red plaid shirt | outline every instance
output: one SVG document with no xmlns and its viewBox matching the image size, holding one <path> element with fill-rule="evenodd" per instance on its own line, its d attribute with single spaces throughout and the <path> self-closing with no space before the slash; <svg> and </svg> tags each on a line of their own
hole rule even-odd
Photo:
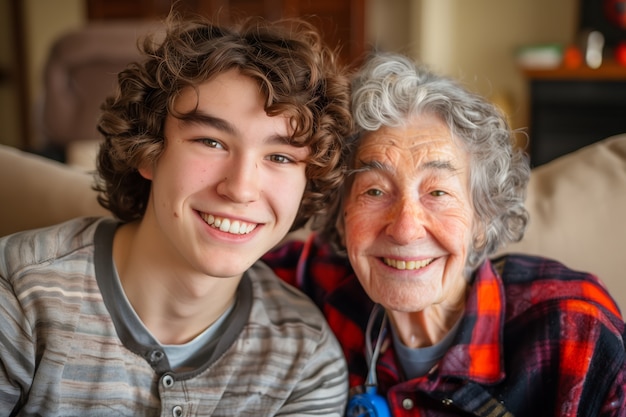
<svg viewBox="0 0 626 417">
<path fill-rule="evenodd" d="M 573 271 L 554 261 L 535 257 L 510 255 L 483 264 L 474 275 L 465 313 L 453 344 L 441 361 L 425 376 L 410 380 L 404 378 L 392 347 L 383 350 L 377 363 L 378 391 L 385 395 L 393 416 L 450 416 L 454 415 L 529 416 L 626 416 L 626 369 L 624 339 L 624 323 L 618 308 L 604 286 L 592 275 Z M 346 259 L 333 254 L 330 248 L 311 239 L 307 243 L 291 242 L 266 255 L 264 259 L 282 279 L 302 289 L 318 304 L 343 347 L 349 366 L 351 388 L 363 384 L 367 371 L 364 349 L 365 328 L 373 305 L 361 287 Z M 390 337 L 383 346 L 393 346 Z"/>
</svg>

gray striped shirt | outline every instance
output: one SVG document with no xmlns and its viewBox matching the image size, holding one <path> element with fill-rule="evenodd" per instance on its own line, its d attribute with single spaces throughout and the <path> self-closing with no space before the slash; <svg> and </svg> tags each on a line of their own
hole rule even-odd
<svg viewBox="0 0 626 417">
<path fill-rule="evenodd" d="M 91 219 L 83 218 L 40 230 L 23 232 L 0 239 L 0 415 L 87 416 L 270 416 L 304 415 L 337 416 L 342 415 L 347 395 L 347 373 L 342 351 L 320 312 L 305 296 L 281 281 L 260 261 L 243 276 L 234 309 L 218 330 L 219 336 L 188 361 L 189 371 L 175 372 L 170 368 L 166 354 L 136 317 L 118 305 L 121 294 L 115 284 L 111 248 L 116 223 L 110 219 Z"/>
</svg>

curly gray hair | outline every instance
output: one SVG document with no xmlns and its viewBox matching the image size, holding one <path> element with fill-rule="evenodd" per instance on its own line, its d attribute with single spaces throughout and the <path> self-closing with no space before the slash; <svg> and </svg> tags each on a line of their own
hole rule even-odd
<svg viewBox="0 0 626 417">
<path fill-rule="evenodd" d="M 518 241 L 523 237 L 529 216 L 524 204 L 530 171 L 526 154 L 514 144 L 514 135 L 502 113 L 493 105 L 482 97 L 469 91 L 451 79 L 439 76 L 402 55 L 389 53 L 378 53 L 371 56 L 354 76 L 352 83 L 352 110 L 356 129 L 344 156 L 348 172 L 353 168 L 352 161 L 364 132 L 375 131 L 383 126 L 400 127 L 415 115 L 426 113 L 433 114 L 445 122 L 453 135 L 470 155 L 470 177 L 471 197 L 477 222 L 481 227 L 474 237 L 467 261 L 467 267 L 472 271 L 489 256 L 508 243 Z M 321 225 L 321 236 L 331 241 L 337 249 L 344 250 L 340 229 L 343 230 L 342 201 L 351 184 L 349 174 L 344 183 L 344 191 L 332 203 L 327 216 Z"/>
</svg>

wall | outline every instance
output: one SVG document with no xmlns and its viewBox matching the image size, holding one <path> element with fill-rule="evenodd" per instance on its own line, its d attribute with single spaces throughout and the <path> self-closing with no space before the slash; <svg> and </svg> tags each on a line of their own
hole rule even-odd
<svg viewBox="0 0 626 417">
<path fill-rule="evenodd" d="M 20 143 L 19 124 L 19 112 L 16 104 L 18 95 L 17 87 L 14 82 L 14 44 L 12 41 L 12 26 L 9 0 L 0 0 L 0 68 L 3 72 L 4 78 L 0 85 L 0 122 L 0 143 L 18 147 Z"/>
<path fill-rule="evenodd" d="M 576 36 L 578 0 L 420 0 L 413 3 L 412 15 L 415 23 L 415 32 L 412 36 L 412 54 L 425 62 L 434 69 L 458 78 L 475 90 L 501 104 L 510 115 L 512 125 L 517 128 L 527 126 L 528 100 L 526 82 L 514 59 L 515 50 L 521 45 L 558 42 L 565 45 L 572 42 Z"/>
<path fill-rule="evenodd" d="M 413 25 L 411 9 L 412 0 L 366 0 L 365 22 L 366 34 L 366 42 L 374 49 L 386 51 L 396 51 L 405 53 L 409 53 L 412 40 L 412 29 Z"/>
</svg>

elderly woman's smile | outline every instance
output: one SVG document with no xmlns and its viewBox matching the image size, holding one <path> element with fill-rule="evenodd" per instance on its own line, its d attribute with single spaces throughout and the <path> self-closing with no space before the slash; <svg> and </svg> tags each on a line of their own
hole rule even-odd
<svg viewBox="0 0 626 417">
<path fill-rule="evenodd" d="M 387 258 L 383 258 L 383 261 L 386 265 L 396 269 L 403 270 L 414 270 L 424 268 L 432 262 L 434 258 L 432 258 L 421 260 L 408 260 L 410 261 Z"/>
</svg>

